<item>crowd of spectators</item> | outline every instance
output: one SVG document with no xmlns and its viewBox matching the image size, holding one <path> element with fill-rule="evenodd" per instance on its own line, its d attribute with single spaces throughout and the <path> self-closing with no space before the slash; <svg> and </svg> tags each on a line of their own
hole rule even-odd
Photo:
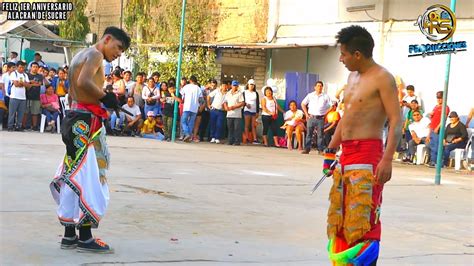
<svg viewBox="0 0 474 266">
<path fill-rule="evenodd" d="M 137 136 L 164 141 L 171 140 L 176 101 L 178 105 L 176 135 L 180 141 L 195 142 L 205 141 L 238 146 L 242 144 L 287 148 L 291 150 L 297 148 L 303 154 L 308 154 L 314 149 L 320 154 L 328 144 L 335 130 L 344 113 L 344 88 L 337 91 L 333 97 L 324 92 L 324 84 L 321 80 L 316 82 L 312 91 L 299 103 L 291 99 L 284 105 L 286 112 L 274 96 L 274 88 L 267 86 L 263 87 L 260 94 L 253 79 L 248 80 L 247 84 L 241 84 L 236 80 L 223 82 L 219 85 L 216 80 L 209 80 L 204 84 L 200 84 L 196 77 L 182 78 L 179 83 L 179 97 L 177 93 L 176 82 L 173 78 L 163 82 L 159 73 L 155 72 L 150 76 L 142 72 L 136 74 L 134 80 L 131 72 L 109 66 L 104 85 L 104 89 L 115 92 L 120 105 L 129 113 L 110 111 L 110 117 L 106 124 L 108 134 L 119 136 Z M 47 67 L 37 52 L 34 60 L 28 64 L 16 59 L 12 52 L 11 61 L 4 65 L 0 82 L 0 120 L 8 131 L 40 130 L 40 115 L 44 115 L 44 131 L 56 132 L 57 123 L 68 110 L 67 95 L 69 87 L 67 66 L 57 69 Z M 465 125 L 461 122 L 457 112 L 446 107 L 446 113 L 449 117 L 443 142 L 438 144 L 443 100 L 443 91 L 436 92 L 437 105 L 429 112 L 423 110 L 422 99 L 415 94 L 415 87 L 411 85 L 399 90 L 400 110 L 404 119 L 403 128 L 403 136 L 397 151 L 403 154 L 402 162 L 414 163 L 417 145 L 425 144 L 428 149 L 427 165 L 435 166 L 439 144 L 443 146 L 443 165 L 449 164 L 449 153 L 455 149 L 464 148 L 473 141 L 466 128 L 472 118 L 474 111 L 469 114 Z"/>
</svg>

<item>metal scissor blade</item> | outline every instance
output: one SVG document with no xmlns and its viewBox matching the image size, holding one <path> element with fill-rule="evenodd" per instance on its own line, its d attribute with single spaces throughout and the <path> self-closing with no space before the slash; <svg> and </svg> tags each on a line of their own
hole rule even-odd
<svg viewBox="0 0 474 266">
<path fill-rule="evenodd" d="M 323 182 L 327 177 L 328 176 L 324 174 L 318 182 L 316 183 L 311 192 L 311 196 L 316 190 Z"/>
</svg>

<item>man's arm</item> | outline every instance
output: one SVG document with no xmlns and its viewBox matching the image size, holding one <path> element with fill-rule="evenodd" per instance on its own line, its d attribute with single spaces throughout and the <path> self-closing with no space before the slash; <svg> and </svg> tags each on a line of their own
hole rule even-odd
<svg viewBox="0 0 474 266">
<path fill-rule="evenodd" d="M 327 148 L 330 149 L 337 149 L 340 145 L 342 141 L 341 128 L 342 128 L 341 124 L 343 124 L 343 119 L 344 121 L 345 117 L 344 115 L 339 121 L 339 123 L 337 124 L 335 132 L 332 137 L 330 143 Z"/>
<path fill-rule="evenodd" d="M 474 108 L 471 108 L 471 109 L 466 121 L 466 127 L 469 127 L 469 125 L 474 115 Z"/>
<path fill-rule="evenodd" d="M 395 81 L 392 75 L 385 73 L 380 85 L 379 90 L 380 97 L 389 122 L 389 131 L 388 133 L 386 149 L 382 158 L 376 170 L 376 177 L 379 183 L 383 184 L 390 180 L 391 176 L 393 155 L 397 145 L 401 137 L 401 115 L 399 105 L 397 98 L 397 90 Z"/>
<path fill-rule="evenodd" d="M 83 65 L 78 77 L 77 82 L 77 89 L 83 90 L 90 96 L 98 100 L 104 97 L 107 94 L 103 90 L 94 83 L 92 78 L 97 72 L 102 65 L 102 56 L 100 56 L 98 52 L 93 53 L 91 52 L 87 57 L 87 58 Z"/>
</svg>

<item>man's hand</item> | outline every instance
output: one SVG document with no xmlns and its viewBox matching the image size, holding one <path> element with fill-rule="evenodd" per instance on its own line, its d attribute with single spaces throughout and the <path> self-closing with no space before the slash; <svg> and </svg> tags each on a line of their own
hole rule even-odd
<svg viewBox="0 0 474 266">
<path fill-rule="evenodd" d="M 390 159 L 382 159 L 377 166 L 375 174 L 375 179 L 378 184 L 382 185 L 389 181 L 391 179 L 392 171 L 392 160 Z"/>
<path fill-rule="evenodd" d="M 328 149 L 325 149 L 323 165 L 323 174 L 327 176 L 331 176 L 335 168 L 335 164 L 334 166 L 333 164 L 336 159 L 336 154 L 334 154 L 338 151 L 336 149 L 332 149 L 326 148 Z"/>
<path fill-rule="evenodd" d="M 116 95 L 112 92 L 106 92 L 106 95 L 99 100 L 105 105 L 105 107 L 113 109 L 117 109 L 119 104 L 117 100 Z"/>
</svg>

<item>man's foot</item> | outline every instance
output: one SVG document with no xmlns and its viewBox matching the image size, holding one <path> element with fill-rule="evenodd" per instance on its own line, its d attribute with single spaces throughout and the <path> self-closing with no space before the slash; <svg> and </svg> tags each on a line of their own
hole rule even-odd
<svg viewBox="0 0 474 266">
<path fill-rule="evenodd" d="M 216 139 L 215 142 L 216 144 L 220 144 L 221 143 L 219 139 Z"/>
<path fill-rule="evenodd" d="M 234 143 L 233 145 L 236 146 L 240 146 L 242 144 L 238 143 Z"/>
<path fill-rule="evenodd" d="M 193 140 L 193 142 L 198 143 L 200 142 L 200 139 L 196 137 L 194 137 Z"/>
<path fill-rule="evenodd" d="M 16 130 L 14 131 L 23 132 L 25 131 L 25 129 L 21 127 L 18 127 L 14 129 Z"/>
<path fill-rule="evenodd" d="M 183 139 L 184 142 L 190 142 L 192 138 L 189 134 L 187 137 L 186 135 Z"/>
<path fill-rule="evenodd" d="M 306 149 L 302 151 L 301 154 L 308 154 L 311 152 L 307 149 Z"/>
<path fill-rule="evenodd" d="M 433 162 L 430 162 L 428 165 L 428 167 L 433 168 L 437 167 L 435 166 L 437 165 Z"/>
<path fill-rule="evenodd" d="M 61 246 L 60 244 L 61 249 L 73 249 L 77 247 L 79 241 L 77 236 L 73 236 L 75 237 L 63 237 L 61 241 Z"/>
<path fill-rule="evenodd" d="M 114 253 L 114 250 L 108 245 L 104 242 L 97 238 L 92 238 L 86 241 L 78 241 L 77 247 L 77 251 L 80 252 L 99 253 L 106 254 L 110 254 Z"/>
<path fill-rule="evenodd" d="M 214 139 L 213 137 L 210 142 L 211 143 L 215 143 L 216 141 L 215 137 Z"/>
<path fill-rule="evenodd" d="M 259 141 L 254 141 L 251 143 L 257 145 L 261 144 Z"/>
<path fill-rule="evenodd" d="M 228 142 L 227 145 L 233 145 L 233 143 L 232 142 Z"/>
<path fill-rule="evenodd" d="M 6 130 L 9 132 L 11 132 L 15 130 L 11 127 Z"/>
</svg>

